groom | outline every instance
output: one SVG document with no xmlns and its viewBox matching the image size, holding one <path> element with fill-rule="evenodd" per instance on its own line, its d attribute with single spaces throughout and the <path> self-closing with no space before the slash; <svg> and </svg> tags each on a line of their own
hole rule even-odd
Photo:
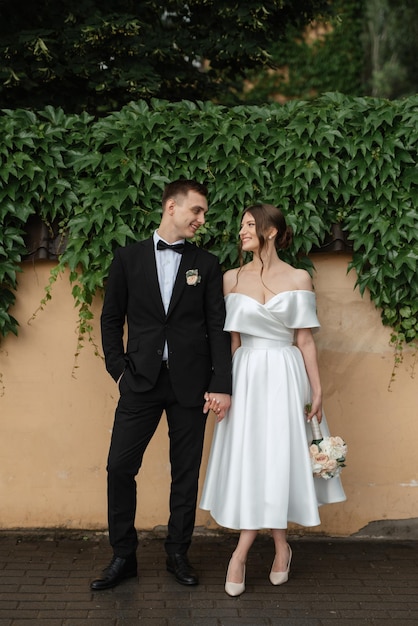
<svg viewBox="0 0 418 626">
<path fill-rule="evenodd" d="M 109 540 L 113 550 L 113 558 L 101 576 L 90 584 L 93 591 L 115 587 L 122 580 L 137 575 L 136 551 L 138 542 L 135 526 L 136 500 L 136 476 L 141 466 L 144 453 L 165 410 L 169 430 L 171 474 L 170 513 L 165 546 L 167 557 L 166 566 L 180 584 L 197 585 L 198 576 L 186 557 L 194 527 L 199 473 L 207 411 L 215 405 L 218 418 L 222 418 L 229 407 L 231 387 L 231 356 L 229 335 L 223 331 L 225 313 L 220 266 L 215 256 L 188 241 L 204 223 L 208 208 L 206 186 L 191 180 L 177 180 L 167 185 L 162 196 L 162 217 L 160 225 L 152 237 L 116 251 L 110 270 L 101 318 L 102 340 L 107 370 L 119 386 L 120 398 L 116 409 L 107 467 Z M 125 322 L 127 326 L 126 349 L 123 340 Z"/>
</svg>

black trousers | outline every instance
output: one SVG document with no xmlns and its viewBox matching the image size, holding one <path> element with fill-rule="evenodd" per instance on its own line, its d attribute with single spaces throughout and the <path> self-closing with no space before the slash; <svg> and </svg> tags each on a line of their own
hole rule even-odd
<svg viewBox="0 0 418 626">
<path fill-rule="evenodd" d="M 155 388 L 149 391 L 141 393 L 133 392 L 129 389 L 122 378 L 120 385 L 120 399 L 116 410 L 107 467 L 108 477 L 108 511 L 109 539 L 115 556 L 127 557 L 136 550 L 138 543 L 135 521 L 137 502 L 136 476 L 142 464 L 144 453 L 159 423 L 163 410 L 166 412 L 169 432 L 171 472 L 170 513 L 165 547 L 168 554 L 181 553 L 185 554 L 190 546 L 195 521 L 199 473 L 203 446 L 206 418 L 202 411 L 204 400 L 199 407 L 186 408 L 179 405 L 175 397 L 171 384 L 168 370 L 163 365 Z"/>
</svg>

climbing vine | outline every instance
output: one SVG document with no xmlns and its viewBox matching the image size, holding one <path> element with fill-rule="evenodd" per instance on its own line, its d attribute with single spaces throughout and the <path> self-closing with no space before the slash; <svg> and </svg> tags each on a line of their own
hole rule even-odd
<svg viewBox="0 0 418 626">
<path fill-rule="evenodd" d="M 52 106 L 38 112 L 3 110 L 0 121 L 0 334 L 18 333 L 18 322 L 11 313 L 18 289 L 18 275 L 22 260 L 28 253 L 24 239 L 26 223 L 31 215 L 39 215 L 46 224 L 58 222 L 65 244 L 45 293 L 43 307 L 51 296 L 52 283 L 64 268 L 69 268 L 73 296 L 79 312 L 79 340 L 91 332 L 91 303 L 96 292 L 103 287 L 115 247 L 148 236 L 160 221 L 160 195 L 166 182 L 181 177 L 196 178 L 209 184 L 210 217 L 197 242 L 216 253 L 225 269 L 237 264 L 237 231 L 240 212 L 245 205 L 259 200 L 282 206 L 294 231 L 294 246 L 288 260 L 308 268 L 311 248 L 320 247 L 335 222 L 340 224 L 354 248 L 349 268 L 357 273 L 357 285 L 362 295 L 367 291 L 380 312 L 383 324 L 392 328 L 397 357 L 401 360 L 403 345 L 416 343 L 418 332 L 418 153 L 418 96 L 399 101 L 349 97 L 330 92 L 310 102 L 296 101 L 282 105 L 224 107 L 209 103 L 134 102 L 99 121 L 85 115 L 67 115 Z"/>
</svg>

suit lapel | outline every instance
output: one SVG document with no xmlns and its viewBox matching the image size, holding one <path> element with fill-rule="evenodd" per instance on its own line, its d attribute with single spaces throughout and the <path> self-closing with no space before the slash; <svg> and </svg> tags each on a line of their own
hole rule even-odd
<svg viewBox="0 0 418 626">
<path fill-rule="evenodd" d="M 186 271 L 193 268 L 193 264 L 196 256 L 196 246 L 193 245 L 186 241 L 184 250 L 174 285 L 167 316 L 168 317 L 181 298 L 181 297 L 186 286 Z"/>
</svg>

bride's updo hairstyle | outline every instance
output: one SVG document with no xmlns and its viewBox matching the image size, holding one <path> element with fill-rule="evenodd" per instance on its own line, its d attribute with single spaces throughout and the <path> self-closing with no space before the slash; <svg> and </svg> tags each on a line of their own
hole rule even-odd
<svg viewBox="0 0 418 626">
<path fill-rule="evenodd" d="M 284 215 L 280 209 L 270 204 L 255 204 L 246 208 L 243 212 L 242 217 L 247 213 L 250 213 L 254 219 L 256 227 L 256 233 L 260 243 L 258 252 L 260 256 L 262 252 L 267 246 L 267 233 L 272 227 L 278 230 L 274 242 L 277 251 L 286 249 L 292 244 L 293 233 L 291 227 L 287 225 Z M 240 250 L 241 253 L 241 245 Z"/>
</svg>

